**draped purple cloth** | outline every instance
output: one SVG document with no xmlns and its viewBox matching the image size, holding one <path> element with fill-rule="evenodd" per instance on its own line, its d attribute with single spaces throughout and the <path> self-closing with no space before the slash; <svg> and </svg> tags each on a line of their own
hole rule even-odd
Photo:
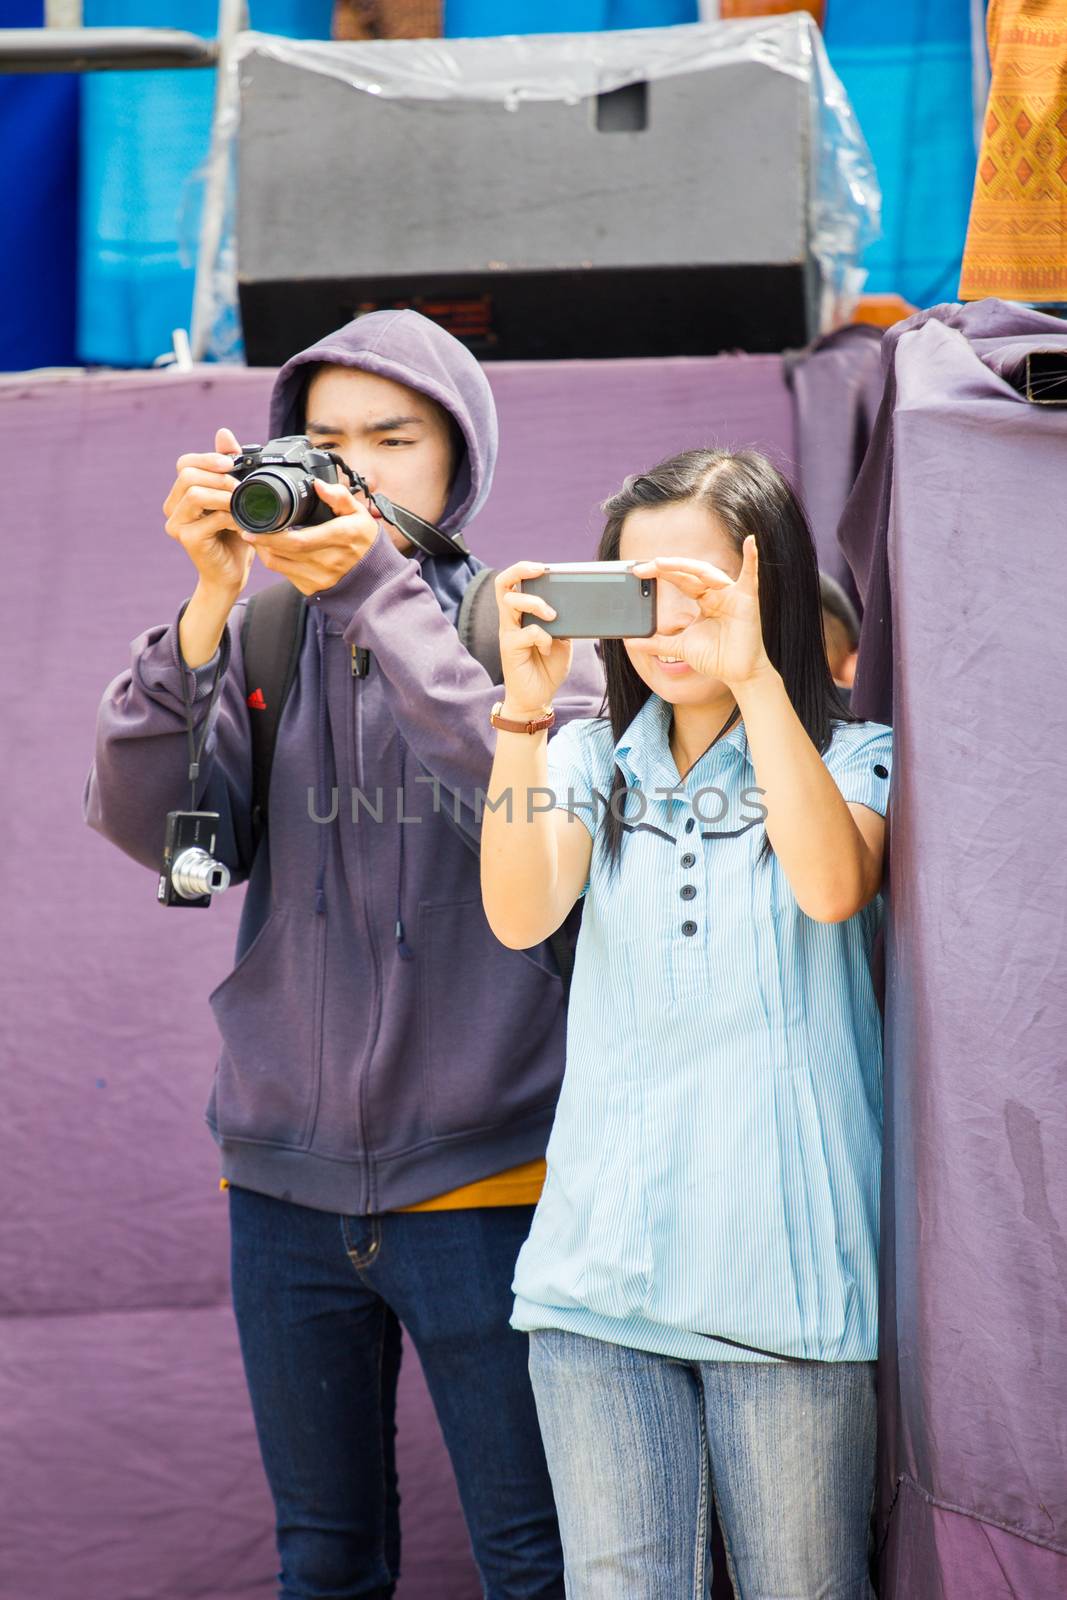
<svg viewBox="0 0 1067 1600">
<path fill-rule="evenodd" d="M 6 930 L 0 974 L 6 1138 L 0 1170 L 0 1600 L 270 1600 L 275 1566 L 271 1512 L 255 1444 L 228 1300 L 226 1202 L 218 1193 L 215 1151 L 201 1120 L 217 1044 L 205 997 L 231 966 L 239 890 L 206 913 L 161 912 L 153 878 L 82 826 L 81 792 L 91 755 L 96 704 L 141 629 L 171 617 L 191 586 L 191 567 L 163 532 L 161 507 L 180 451 L 210 447 L 216 425 L 262 440 L 271 372 L 209 369 L 199 372 L 0 379 L 0 421 L 4 430 L 5 582 L 0 590 L 4 811 L 0 842 Z M 788 467 L 795 457 L 791 408 L 778 357 L 491 367 L 501 415 L 502 449 L 496 487 L 472 534 L 472 548 L 497 566 L 525 554 L 559 559 L 594 554 L 599 502 L 629 473 L 689 444 L 759 444 Z M 398 1441 L 405 1551 L 399 1600 L 473 1600 L 479 1592 L 448 1463 L 411 1347 L 401 1380 Z"/>
<path fill-rule="evenodd" d="M 854 601 L 858 596 L 852 573 L 838 539 L 838 524 L 868 447 L 882 395 L 881 329 L 865 324 L 851 324 L 815 341 L 807 350 L 786 356 L 786 371 L 794 401 L 797 438 L 797 484 L 807 512 L 821 569 L 839 582 Z"/>
<path fill-rule="evenodd" d="M 853 708 L 895 726 L 886 997 L 886 1111 L 883 1186 L 879 1521 L 883 1600 L 1061 1600 L 1067 1591 L 1067 989 L 1065 981 L 1067 732 L 1067 409 L 1030 405 L 1015 386 L 1027 348 L 1067 348 L 1067 327 L 1050 316 L 991 301 L 926 311 L 888 331 L 884 344 L 886 390 L 869 452 L 841 523 L 841 538 L 865 605 Z"/>
</svg>

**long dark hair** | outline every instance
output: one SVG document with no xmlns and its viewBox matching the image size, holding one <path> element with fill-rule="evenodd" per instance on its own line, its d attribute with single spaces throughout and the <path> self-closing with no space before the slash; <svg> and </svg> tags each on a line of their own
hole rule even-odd
<svg viewBox="0 0 1067 1600">
<path fill-rule="evenodd" d="M 793 489 L 768 459 L 758 452 L 692 449 L 669 458 L 647 472 L 633 476 L 602 507 L 606 521 L 598 552 L 599 560 L 618 560 L 625 521 L 630 512 L 692 501 L 706 507 L 730 539 L 740 557 L 746 535 L 755 535 L 759 560 L 759 598 L 764 646 L 804 727 L 821 754 L 832 738 L 831 720 L 859 721 L 838 694 L 825 653 L 818 566 L 814 544 L 805 513 Z M 616 742 L 620 738 L 652 693 L 631 664 L 621 639 L 604 639 L 600 644 L 607 682 L 604 706 Z M 626 777 L 616 765 L 610 802 L 603 818 L 602 847 L 614 867 L 619 863 L 624 835 Z M 741 712 L 736 708 L 721 732 L 737 723 Z M 771 851 L 765 835 L 760 860 Z"/>
</svg>

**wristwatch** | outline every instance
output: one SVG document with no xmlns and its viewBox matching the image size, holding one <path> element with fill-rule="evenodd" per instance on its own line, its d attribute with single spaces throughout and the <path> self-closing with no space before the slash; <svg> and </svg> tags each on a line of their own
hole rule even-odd
<svg viewBox="0 0 1067 1600">
<path fill-rule="evenodd" d="M 555 711 L 549 707 L 541 717 L 526 722 L 502 717 L 503 701 L 497 701 L 492 707 L 489 719 L 492 726 L 498 730 L 516 733 L 532 734 L 549 728 L 555 723 Z"/>
</svg>

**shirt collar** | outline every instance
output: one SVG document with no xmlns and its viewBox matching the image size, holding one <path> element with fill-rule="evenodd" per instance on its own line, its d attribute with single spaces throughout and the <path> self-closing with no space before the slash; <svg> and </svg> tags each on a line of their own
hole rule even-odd
<svg viewBox="0 0 1067 1600">
<path fill-rule="evenodd" d="M 616 744 L 614 750 L 614 760 L 630 781 L 649 791 L 679 787 L 678 772 L 669 744 L 672 706 L 653 692 L 649 697 Z M 704 771 L 718 760 L 721 747 L 727 746 L 743 759 L 747 757 L 748 745 L 743 722 L 739 720 L 693 767 L 681 786 L 686 787 L 691 778 L 704 775 Z"/>
</svg>

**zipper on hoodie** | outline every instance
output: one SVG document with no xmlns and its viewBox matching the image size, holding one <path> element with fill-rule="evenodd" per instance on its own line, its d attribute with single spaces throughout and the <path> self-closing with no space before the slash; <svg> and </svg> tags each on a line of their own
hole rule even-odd
<svg viewBox="0 0 1067 1600">
<path fill-rule="evenodd" d="M 363 1063 L 365 1070 L 357 1074 L 356 1119 L 359 1142 L 364 1162 L 365 1184 L 364 1208 L 369 1211 L 373 1206 L 374 1188 L 371 1158 L 366 1129 L 366 1091 L 370 1065 L 380 1025 L 382 998 L 382 965 L 369 908 L 369 878 L 364 828 L 357 826 L 354 831 L 365 891 L 358 896 L 363 918 L 365 932 L 373 966 L 376 1015 L 373 1026 L 368 1030 L 369 1043 Z M 356 680 L 368 676 L 370 652 L 353 646 L 351 650 L 352 669 L 349 678 L 349 736 L 352 742 L 351 761 L 354 786 L 361 789 L 363 780 L 363 693 L 357 688 Z M 357 670 L 357 659 L 363 657 L 361 672 Z"/>
</svg>

